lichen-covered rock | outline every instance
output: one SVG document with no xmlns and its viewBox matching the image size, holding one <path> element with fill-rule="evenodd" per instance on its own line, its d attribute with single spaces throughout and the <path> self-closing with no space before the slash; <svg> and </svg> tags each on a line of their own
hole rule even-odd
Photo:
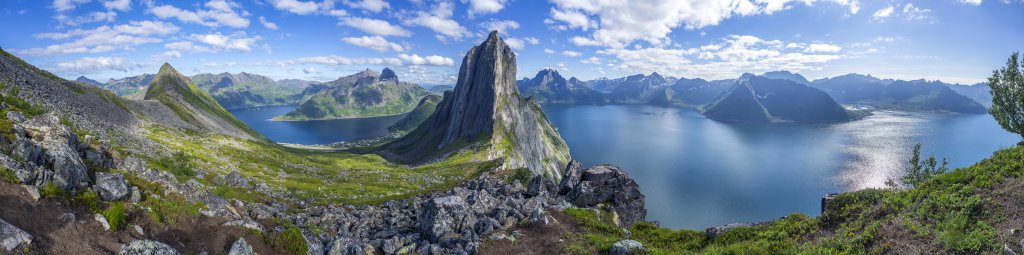
<svg viewBox="0 0 1024 255">
<path fill-rule="evenodd" d="M 77 150 L 78 146 L 78 138 L 69 128 L 60 123 L 59 117 L 53 113 L 48 114 L 36 117 L 24 123 L 26 129 L 32 130 L 32 137 L 43 150 L 43 156 L 48 167 L 53 170 L 54 174 L 52 181 L 59 187 L 65 190 L 73 190 L 82 182 L 88 181 L 86 167 L 79 155 Z"/>
<path fill-rule="evenodd" d="M 639 189 L 639 185 L 623 171 L 614 165 L 599 165 L 587 169 L 583 172 L 579 181 L 566 196 L 567 200 L 577 206 L 584 207 L 593 207 L 599 204 L 605 204 L 611 207 L 618 215 L 622 226 L 629 226 L 635 223 L 644 221 L 646 216 L 645 197 Z"/>
<path fill-rule="evenodd" d="M 179 255 L 180 253 L 169 245 L 153 240 L 136 240 L 122 247 L 118 254 L 121 255 Z"/>
<path fill-rule="evenodd" d="M 541 175 L 537 175 L 529 182 L 527 186 L 527 190 L 524 194 L 529 197 L 533 197 L 541 194 L 543 188 L 544 190 L 545 188 L 543 182 L 545 178 Z"/>
<path fill-rule="evenodd" d="M 26 232 L 12 225 L 1 219 L 0 220 L 0 245 L 2 245 L 3 249 L 8 252 L 12 251 L 18 247 L 23 245 L 27 245 L 31 243 L 33 238 Z"/>
<path fill-rule="evenodd" d="M 103 200 L 108 201 L 113 201 L 123 199 L 127 194 L 128 196 L 130 191 L 123 175 L 116 173 L 109 173 L 97 172 L 95 175 L 95 183 L 94 187 L 98 192 Z"/>
<path fill-rule="evenodd" d="M 644 249 L 642 244 L 634 240 L 630 240 L 621 240 L 616 242 L 610 247 L 608 255 L 635 255 L 647 253 L 645 249 Z"/>
<path fill-rule="evenodd" d="M 331 244 L 329 250 L 328 255 L 362 255 L 366 254 L 364 251 L 362 243 L 356 240 L 349 238 L 343 237 L 334 240 Z"/>
<path fill-rule="evenodd" d="M 729 224 L 705 229 L 705 234 L 709 240 L 715 240 L 718 236 L 735 228 L 742 227 L 750 227 L 754 224 L 746 223 L 733 223 Z"/>
<path fill-rule="evenodd" d="M 475 219 L 471 213 L 466 213 L 469 211 L 468 206 L 462 198 L 458 196 L 446 196 L 432 199 L 425 203 L 419 219 L 419 230 L 421 234 L 431 241 L 437 241 L 446 238 L 458 237 L 459 233 L 464 229 L 471 229 L 475 224 Z"/>
<path fill-rule="evenodd" d="M 253 255 L 255 254 L 252 247 L 246 242 L 244 238 L 239 238 L 232 246 L 230 250 L 228 251 L 228 255 Z"/>
</svg>

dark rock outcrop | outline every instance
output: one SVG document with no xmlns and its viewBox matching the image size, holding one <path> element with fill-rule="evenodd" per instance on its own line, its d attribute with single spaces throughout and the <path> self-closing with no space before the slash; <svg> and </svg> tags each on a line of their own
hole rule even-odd
<svg viewBox="0 0 1024 255">
<path fill-rule="evenodd" d="M 394 71 L 389 68 L 384 68 L 381 73 L 378 79 L 380 81 L 391 81 L 396 83 L 400 81 L 399 80 L 398 77 Z"/>
<path fill-rule="evenodd" d="M 586 169 L 582 174 L 578 182 L 567 194 L 565 199 L 574 205 L 582 207 L 594 207 L 600 204 L 604 204 L 616 212 L 621 226 L 629 226 L 635 223 L 644 221 L 647 212 L 645 206 L 645 197 L 641 192 L 637 183 L 627 176 L 625 172 L 613 165 L 600 165 Z M 567 175 L 562 178 L 574 178 Z"/>
<path fill-rule="evenodd" d="M 438 105 L 435 112 L 417 128 L 404 137 L 382 147 L 382 156 L 409 162 L 424 162 L 437 159 L 470 144 L 487 144 L 490 159 L 505 158 L 504 169 L 528 168 L 536 175 L 543 175 L 558 179 L 562 167 L 569 161 L 568 147 L 547 119 L 537 103 L 521 98 L 516 83 L 516 60 L 514 54 L 494 30 L 486 40 L 468 51 L 460 69 L 458 81 L 453 91 L 445 92 L 444 98 Z"/>
</svg>

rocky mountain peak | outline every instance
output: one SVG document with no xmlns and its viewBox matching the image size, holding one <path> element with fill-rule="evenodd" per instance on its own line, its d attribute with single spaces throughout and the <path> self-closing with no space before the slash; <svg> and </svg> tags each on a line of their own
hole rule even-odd
<svg viewBox="0 0 1024 255">
<path fill-rule="evenodd" d="M 537 105 L 522 98 L 516 85 L 516 58 L 511 48 L 493 31 L 484 42 L 470 49 L 463 60 L 455 88 L 450 92 L 446 92 L 443 99 L 434 112 L 426 121 L 408 135 L 384 146 L 384 155 L 407 161 L 421 162 L 432 160 L 431 155 L 460 149 L 468 144 L 485 143 L 488 147 L 490 159 L 505 158 L 503 168 L 508 169 L 526 168 L 537 174 L 559 179 L 561 170 L 569 159 L 568 148 Z"/>
<path fill-rule="evenodd" d="M 389 68 L 384 68 L 381 72 L 381 73 L 378 79 L 380 81 L 390 81 L 399 82 L 398 75 L 397 77 L 396 73 Z"/>
</svg>

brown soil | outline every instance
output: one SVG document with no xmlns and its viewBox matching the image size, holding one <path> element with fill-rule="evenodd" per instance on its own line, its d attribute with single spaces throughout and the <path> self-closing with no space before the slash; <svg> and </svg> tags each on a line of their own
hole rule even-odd
<svg viewBox="0 0 1024 255">
<path fill-rule="evenodd" d="M 174 225 L 167 225 L 154 222 L 139 209 L 129 209 L 128 224 L 121 230 L 105 231 L 86 207 L 73 204 L 63 198 L 43 198 L 35 202 L 21 186 L 0 181 L 0 218 L 32 235 L 33 239 L 32 244 L 24 250 L 19 250 L 15 254 L 108 254 L 117 253 L 122 245 L 141 239 L 150 239 L 166 243 L 184 254 L 196 254 L 204 251 L 210 254 L 225 254 L 239 237 L 244 237 L 258 254 L 279 254 L 283 252 L 274 250 L 264 240 L 259 233 L 238 227 L 224 227 L 220 225 L 229 219 L 216 217 L 196 216 L 179 217 Z M 69 212 L 75 213 L 74 221 L 59 219 L 61 215 Z M 146 236 L 140 236 L 131 225 L 137 225 L 143 228 Z"/>
<path fill-rule="evenodd" d="M 542 223 L 533 223 L 521 226 L 515 226 L 507 232 L 517 231 L 523 235 L 517 237 L 515 243 L 508 240 L 491 241 L 487 241 L 482 244 L 479 253 L 482 254 L 495 254 L 499 255 L 510 254 L 565 254 L 564 235 L 571 231 L 575 232 L 582 231 L 582 227 L 575 219 L 555 210 L 549 210 L 548 212 L 558 223 L 552 221 L 545 225 Z"/>
</svg>

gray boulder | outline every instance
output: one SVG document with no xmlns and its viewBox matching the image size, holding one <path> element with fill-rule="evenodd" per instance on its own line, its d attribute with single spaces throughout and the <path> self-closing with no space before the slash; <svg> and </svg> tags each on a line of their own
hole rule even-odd
<svg viewBox="0 0 1024 255">
<path fill-rule="evenodd" d="M 252 187 L 248 178 L 243 177 L 238 171 L 233 171 L 224 178 L 228 185 L 243 188 L 251 189 Z"/>
<path fill-rule="evenodd" d="M 328 255 L 362 255 L 366 254 L 364 251 L 363 245 L 361 242 L 348 238 L 343 237 L 337 239 L 333 241 L 329 250 Z"/>
<path fill-rule="evenodd" d="M 641 243 L 634 240 L 621 240 L 614 243 L 609 250 L 609 255 L 633 255 L 642 254 L 646 253 L 646 251 Z"/>
<path fill-rule="evenodd" d="M 170 246 L 161 242 L 150 240 L 135 240 L 125 246 L 123 246 L 118 254 L 121 255 L 179 255 L 180 253 Z"/>
<path fill-rule="evenodd" d="M 32 240 L 32 236 L 26 232 L 12 225 L 1 219 L 0 220 L 0 244 L 6 252 L 12 251 L 22 245 L 27 245 L 31 244 Z"/>
<path fill-rule="evenodd" d="M 604 204 L 611 207 L 619 216 L 620 223 L 624 226 L 629 226 L 635 223 L 644 221 L 647 212 L 645 206 L 645 197 L 641 192 L 638 184 L 623 171 L 614 165 L 600 165 L 586 169 L 582 174 L 577 184 L 566 194 L 566 199 L 576 206 L 585 207 L 593 207 L 599 204 Z M 565 178 L 573 178 L 566 173 Z"/>
<path fill-rule="evenodd" d="M 120 200 L 130 193 L 130 191 L 123 175 L 115 173 L 109 173 L 97 172 L 95 175 L 95 183 L 94 187 L 105 201 L 111 201 Z"/>
<path fill-rule="evenodd" d="M 543 187 L 544 189 L 543 182 L 545 178 L 541 175 L 536 175 L 538 176 L 534 176 L 527 186 L 527 190 L 525 194 L 528 197 L 533 197 L 541 194 Z"/>
<path fill-rule="evenodd" d="M 232 246 L 227 255 L 253 255 L 255 254 L 252 247 L 246 242 L 244 238 L 239 238 Z"/>
<path fill-rule="evenodd" d="M 431 199 L 425 203 L 420 214 L 418 226 L 419 232 L 428 240 L 435 242 L 444 238 L 458 237 L 461 232 L 465 229 L 471 229 L 475 225 L 476 221 L 468 206 L 462 198 L 458 196 L 447 196 Z"/>
<path fill-rule="evenodd" d="M 713 240 L 722 234 L 731 230 L 735 228 L 744 227 L 749 227 L 754 226 L 754 224 L 748 223 L 732 223 L 726 225 L 708 228 L 704 231 L 706 235 L 709 240 Z"/>
<path fill-rule="evenodd" d="M 561 195 L 565 195 L 568 193 L 577 185 L 581 178 L 582 174 L 582 166 L 580 162 L 575 160 L 571 160 L 567 165 L 564 171 L 564 174 L 560 182 L 558 194 Z"/>
<path fill-rule="evenodd" d="M 23 113 L 16 111 L 8 111 L 6 114 L 7 119 L 14 123 L 20 123 L 25 121 L 26 119 L 25 115 Z"/>
<path fill-rule="evenodd" d="M 34 131 L 33 138 L 43 149 L 43 155 L 46 165 L 55 172 L 52 181 L 59 187 L 65 190 L 72 190 L 76 188 L 79 183 L 88 181 L 86 167 L 79 155 L 77 150 L 78 146 L 78 138 L 69 128 L 61 124 L 58 116 L 53 113 L 34 118 L 25 123 L 26 128 Z"/>
</svg>

